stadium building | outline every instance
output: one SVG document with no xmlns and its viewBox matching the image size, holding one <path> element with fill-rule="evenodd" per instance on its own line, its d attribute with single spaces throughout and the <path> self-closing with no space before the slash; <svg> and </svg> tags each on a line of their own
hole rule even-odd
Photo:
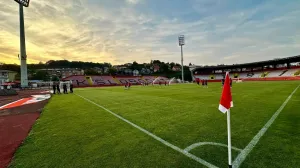
<svg viewBox="0 0 300 168">
<path fill-rule="evenodd" d="M 193 80 L 201 80 L 205 79 L 213 82 L 213 81 L 217 82 L 222 80 L 226 71 L 230 71 L 230 77 L 235 80 L 239 79 L 245 81 L 258 81 L 271 80 L 269 81 L 276 80 L 300 80 L 300 55 L 296 56 L 278 59 L 256 62 L 240 64 L 227 65 L 209 66 L 199 66 L 191 65 L 190 68 L 192 74 Z"/>
<path fill-rule="evenodd" d="M 15 81 L 15 77 L 17 73 L 18 72 L 14 72 L 9 70 L 0 70 L 0 85 L 5 83 L 6 82 L 11 82 Z"/>
</svg>

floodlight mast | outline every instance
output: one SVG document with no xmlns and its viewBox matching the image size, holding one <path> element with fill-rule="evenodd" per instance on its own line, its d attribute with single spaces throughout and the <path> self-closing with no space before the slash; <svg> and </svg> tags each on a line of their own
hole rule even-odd
<svg viewBox="0 0 300 168">
<path fill-rule="evenodd" d="M 21 87 L 28 87 L 28 82 L 27 65 L 27 60 L 26 49 L 25 34 L 24 21 L 24 17 L 23 6 L 28 7 L 29 5 L 30 0 L 15 0 L 18 4 L 19 2 L 19 12 L 20 30 L 20 61 L 21 79 Z"/>
<path fill-rule="evenodd" d="M 182 73 L 182 81 L 184 84 L 184 72 L 183 57 L 183 47 L 181 46 L 185 45 L 185 42 L 184 35 L 180 35 L 178 38 L 179 42 L 179 46 L 181 47 L 181 59 Z"/>
</svg>

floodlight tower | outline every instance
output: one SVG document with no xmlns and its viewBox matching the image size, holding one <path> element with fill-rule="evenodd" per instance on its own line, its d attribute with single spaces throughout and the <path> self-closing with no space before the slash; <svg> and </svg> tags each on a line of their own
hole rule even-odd
<svg viewBox="0 0 300 168">
<path fill-rule="evenodd" d="M 179 46 L 181 47 L 181 59 L 182 73 L 182 81 L 184 84 L 184 73 L 183 58 L 183 45 L 185 45 L 185 40 L 184 35 L 180 35 L 178 38 L 179 42 Z"/>
<path fill-rule="evenodd" d="M 27 69 L 27 65 L 26 61 L 27 61 L 26 49 L 25 36 L 24 23 L 24 19 L 23 6 L 26 7 L 28 7 L 30 2 L 30 0 L 15 0 L 18 4 L 19 2 L 19 11 L 20 29 L 20 59 L 21 65 L 20 63 L 21 77 L 21 87 L 28 87 L 28 80 Z"/>
</svg>

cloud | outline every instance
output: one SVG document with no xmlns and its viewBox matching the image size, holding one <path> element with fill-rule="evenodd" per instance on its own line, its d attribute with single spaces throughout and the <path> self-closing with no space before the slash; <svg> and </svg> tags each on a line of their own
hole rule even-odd
<svg viewBox="0 0 300 168">
<path fill-rule="evenodd" d="M 132 4 L 136 4 L 140 2 L 140 0 L 126 0 L 126 2 Z"/>
<path fill-rule="evenodd" d="M 184 1 L 174 0 L 172 4 L 162 0 L 141 1 L 135 0 L 99 0 L 53 0 L 51 1 L 32 1 L 29 8 L 25 8 L 25 22 L 27 49 L 27 54 L 30 62 L 46 61 L 52 59 L 62 59 L 101 62 L 110 62 L 117 64 L 136 61 L 141 62 L 148 62 L 152 59 L 157 59 L 167 62 L 180 62 L 180 49 L 178 45 L 178 35 L 182 34 L 186 35 L 186 44 L 184 48 L 184 62 L 203 65 L 240 63 L 264 60 L 295 55 L 299 54 L 300 25 L 298 21 L 300 2 L 295 1 L 283 2 L 278 0 L 264 1 L 238 1 L 229 0 L 225 1 L 215 0 L 190 0 Z M 19 37 L 18 7 L 14 1 L 5 2 L 0 1 L 0 28 L 0 61 L 18 63 L 16 56 L 19 51 Z"/>
</svg>

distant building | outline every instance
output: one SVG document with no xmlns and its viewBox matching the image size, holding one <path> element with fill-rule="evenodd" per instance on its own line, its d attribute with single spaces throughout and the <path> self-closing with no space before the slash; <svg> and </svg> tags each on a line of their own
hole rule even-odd
<svg viewBox="0 0 300 168">
<path fill-rule="evenodd" d="M 151 74 L 151 69 L 143 68 L 142 69 L 140 72 L 141 74 L 146 75 Z"/>
<path fill-rule="evenodd" d="M 133 72 L 133 76 L 139 76 L 139 71 L 138 70 L 134 70 Z"/>
<path fill-rule="evenodd" d="M 108 73 L 109 67 L 105 67 L 101 68 L 99 67 L 95 67 L 91 69 L 95 70 L 95 71 L 100 74 L 104 73 Z"/>
<path fill-rule="evenodd" d="M 181 71 L 181 66 L 175 66 L 177 65 L 173 66 L 172 71 Z"/>
<path fill-rule="evenodd" d="M 132 75 L 133 71 L 130 69 L 124 69 L 125 76 L 126 75 Z"/>
<path fill-rule="evenodd" d="M 17 72 L 12 71 L 8 70 L 0 70 L 0 85 L 6 82 L 13 82 L 15 81 L 15 77 L 17 73 Z"/>
<path fill-rule="evenodd" d="M 98 67 L 94 67 L 93 70 L 95 70 L 97 73 L 102 74 L 103 73 L 103 69 Z"/>
<path fill-rule="evenodd" d="M 104 73 L 108 73 L 109 67 L 104 67 Z"/>
<path fill-rule="evenodd" d="M 116 65 L 112 67 L 114 68 L 118 71 L 121 71 L 127 68 L 127 66 L 123 65 Z"/>
<path fill-rule="evenodd" d="M 153 65 L 153 70 L 154 72 L 158 72 L 160 69 L 159 65 Z"/>
<path fill-rule="evenodd" d="M 69 76 L 76 75 L 84 75 L 84 70 L 77 68 L 59 68 L 55 69 L 56 68 L 52 69 L 38 69 L 42 71 L 47 71 L 49 73 L 50 77 L 55 76 L 56 76 L 60 77 L 65 78 Z"/>
</svg>

